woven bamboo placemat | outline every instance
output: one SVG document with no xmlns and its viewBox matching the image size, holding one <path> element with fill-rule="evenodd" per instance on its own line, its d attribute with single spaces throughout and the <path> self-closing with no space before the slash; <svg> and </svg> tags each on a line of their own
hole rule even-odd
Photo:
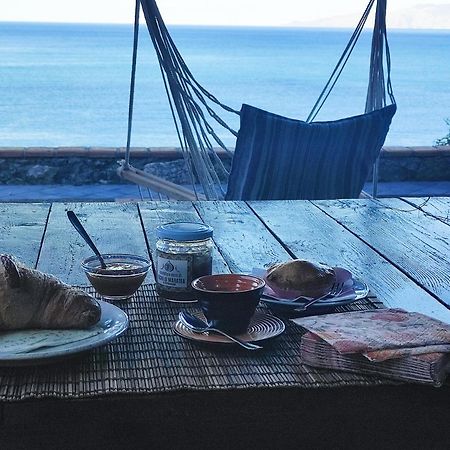
<svg viewBox="0 0 450 450">
<path fill-rule="evenodd" d="M 384 379 L 349 373 L 316 369 L 301 364 L 299 346 L 302 329 L 286 319 L 286 331 L 280 336 L 266 342 L 262 351 L 250 352 L 234 346 L 203 345 L 184 339 L 173 332 L 173 326 L 180 310 L 185 309 L 187 305 L 174 304 L 158 298 L 154 285 L 143 285 L 133 298 L 117 305 L 129 315 L 130 328 L 112 343 L 80 356 L 44 366 L 14 367 L 0 367 L 0 400 L 8 401 L 49 397 L 77 399 L 110 394 L 147 394 L 188 390 L 214 390 L 271 387 L 323 387 L 353 385 L 374 385 L 392 383 Z M 339 312 L 383 307 L 375 297 L 369 297 L 339 308 Z"/>
</svg>

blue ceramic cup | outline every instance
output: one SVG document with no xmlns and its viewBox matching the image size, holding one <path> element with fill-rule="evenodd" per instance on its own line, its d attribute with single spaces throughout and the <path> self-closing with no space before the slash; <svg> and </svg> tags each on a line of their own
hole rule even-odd
<svg viewBox="0 0 450 450">
<path fill-rule="evenodd" d="M 254 314 L 265 285 L 265 280 L 254 276 L 239 274 L 217 274 L 204 276 L 196 279 L 192 282 L 192 286 L 196 294 L 196 297 L 209 325 L 229 333 L 238 334 L 245 333 Z"/>
</svg>

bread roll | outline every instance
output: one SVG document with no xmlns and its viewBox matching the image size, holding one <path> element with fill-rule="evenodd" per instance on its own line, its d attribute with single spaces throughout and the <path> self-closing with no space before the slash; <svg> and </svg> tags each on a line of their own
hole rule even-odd
<svg viewBox="0 0 450 450">
<path fill-rule="evenodd" d="M 329 292 L 336 279 L 335 273 L 333 268 L 317 263 L 298 259 L 287 262 L 277 264 L 269 268 L 266 274 L 266 283 L 279 295 L 285 295 L 288 299 L 296 296 L 317 297 L 321 296 Z"/>
</svg>

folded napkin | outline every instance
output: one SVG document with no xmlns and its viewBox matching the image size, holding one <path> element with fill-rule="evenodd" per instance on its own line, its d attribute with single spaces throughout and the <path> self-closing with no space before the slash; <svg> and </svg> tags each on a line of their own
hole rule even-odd
<svg viewBox="0 0 450 450">
<path fill-rule="evenodd" d="M 309 331 L 302 336 L 301 349 L 302 357 L 306 363 L 314 366 L 371 373 L 388 376 L 399 379 L 429 382 L 439 385 L 445 377 L 450 361 L 450 325 L 422 314 L 398 309 L 382 309 L 370 311 L 361 311 L 291 319 L 296 323 Z"/>
<path fill-rule="evenodd" d="M 315 334 L 325 341 L 342 354 L 360 353 L 370 360 L 379 361 L 416 354 L 435 352 L 450 352 L 450 326 L 440 321 L 416 312 L 409 312 L 399 309 L 381 309 L 379 310 L 351 312 L 293 319 L 295 323 Z"/>
</svg>

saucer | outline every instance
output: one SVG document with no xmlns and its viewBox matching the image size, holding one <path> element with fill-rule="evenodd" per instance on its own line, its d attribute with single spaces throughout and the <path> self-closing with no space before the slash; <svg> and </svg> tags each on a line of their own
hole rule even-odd
<svg viewBox="0 0 450 450">
<path fill-rule="evenodd" d="M 246 333 L 243 333 L 236 336 L 243 341 L 248 342 L 256 342 L 272 338 L 281 334 L 285 329 L 285 325 L 282 320 L 272 315 L 259 312 L 256 312 L 252 318 Z M 179 321 L 174 324 L 174 332 L 184 338 L 199 342 L 221 344 L 231 344 L 235 345 L 236 344 L 223 336 L 213 332 L 195 333 Z M 205 321 L 204 315 L 200 312 L 192 313 Z"/>
</svg>

